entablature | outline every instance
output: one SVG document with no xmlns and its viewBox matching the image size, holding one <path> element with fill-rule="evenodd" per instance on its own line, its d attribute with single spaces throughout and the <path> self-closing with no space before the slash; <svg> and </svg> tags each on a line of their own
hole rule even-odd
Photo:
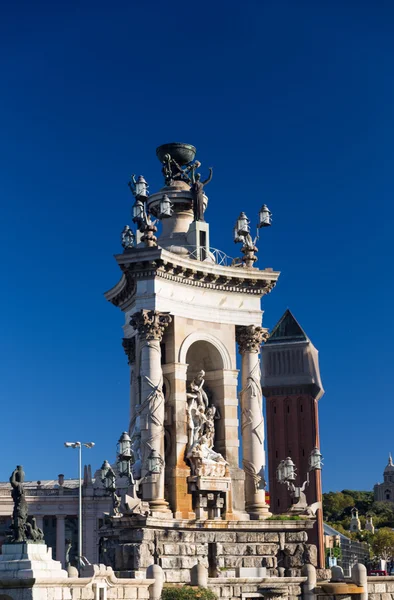
<svg viewBox="0 0 394 600">
<path fill-rule="evenodd" d="M 147 279 L 158 277 L 186 285 L 221 291 L 251 294 L 261 297 L 271 292 L 275 286 L 280 273 L 271 269 L 260 270 L 255 268 L 251 268 L 220 265 L 206 261 L 200 261 L 184 257 L 159 247 L 155 248 L 136 248 L 115 257 L 123 273 L 122 277 L 118 283 L 105 294 L 106 299 L 122 309 L 127 306 L 135 293 L 137 279 Z"/>
</svg>

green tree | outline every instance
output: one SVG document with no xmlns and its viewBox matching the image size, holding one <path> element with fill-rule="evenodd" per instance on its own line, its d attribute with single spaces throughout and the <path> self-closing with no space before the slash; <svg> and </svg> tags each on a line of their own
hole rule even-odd
<svg viewBox="0 0 394 600">
<path fill-rule="evenodd" d="M 342 519 L 346 510 L 347 510 L 350 515 L 350 509 L 355 505 L 355 501 L 353 497 L 348 494 L 344 494 L 343 492 L 330 492 L 323 495 L 323 513 L 326 520 L 330 522 L 334 521 L 338 521 Z"/>
<path fill-rule="evenodd" d="M 371 547 L 374 555 L 378 558 L 385 560 L 390 560 L 394 555 L 394 532 L 389 528 L 382 528 L 375 534 L 371 540 Z"/>
</svg>

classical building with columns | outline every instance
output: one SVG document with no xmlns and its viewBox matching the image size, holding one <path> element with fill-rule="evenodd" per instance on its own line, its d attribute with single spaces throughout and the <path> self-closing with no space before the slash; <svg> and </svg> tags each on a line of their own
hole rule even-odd
<svg viewBox="0 0 394 600">
<path fill-rule="evenodd" d="M 64 568 L 69 564 L 76 565 L 78 538 L 78 504 L 79 484 L 78 479 L 65 479 L 63 475 L 59 475 L 57 480 L 27 481 L 24 486 L 29 515 L 34 516 L 38 527 L 43 530 L 47 545 L 51 547 L 53 557 L 61 562 Z M 99 559 L 99 530 L 104 521 L 105 515 L 110 513 L 112 502 L 97 474 L 92 478 L 90 466 L 86 466 L 82 483 L 82 500 L 83 554 L 91 563 L 97 563 Z M 11 496 L 11 487 L 9 483 L 0 483 L 0 546 L 4 543 L 10 528 L 13 502 Z M 119 480 L 117 485 L 122 486 L 123 482 Z"/>
<path fill-rule="evenodd" d="M 284 521 L 269 520 L 271 513 L 265 497 L 265 427 L 263 414 L 260 363 L 261 346 L 269 334 L 262 324 L 261 299 L 275 287 L 280 272 L 269 268 L 259 269 L 254 266 L 257 250 L 245 213 L 240 214 L 234 230 L 234 241 L 241 243 L 242 258 L 231 260 L 210 247 L 210 231 L 205 216 L 208 200 L 205 189 L 213 174 L 202 182 L 199 172 L 202 163 L 195 161 L 196 148 L 188 144 L 172 143 L 157 148 L 164 178 L 164 186 L 150 195 L 145 177 L 133 178 L 129 185 L 135 199 L 132 213 L 137 233 L 126 226 L 122 234 L 123 252 L 115 257 L 122 274 L 118 283 L 105 294 L 107 299 L 124 313 L 123 343 L 130 367 L 130 443 L 133 463 L 130 490 L 135 510 L 126 500 L 120 513 L 111 517 L 101 531 L 107 560 L 116 570 L 133 574 L 156 562 L 162 566 L 167 581 L 190 582 L 190 568 L 200 562 L 207 565 L 210 574 L 241 573 L 246 569 L 269 569 L 274 575 L 281 569 L 295 574 L 305 561 L 316 561 L 316 546 L 306 543 L 316 518 L 308 512 L 303 519 Z M 270 226 L 270 212 L 264 204 L 259 213 L 259 227 Z M 240 378 L 237 361 L 238 352 L 240 356 Z"/>
</svg>

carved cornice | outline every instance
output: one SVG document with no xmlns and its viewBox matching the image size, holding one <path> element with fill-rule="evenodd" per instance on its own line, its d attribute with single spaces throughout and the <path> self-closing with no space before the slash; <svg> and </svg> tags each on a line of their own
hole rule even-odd
<svg viewBox="0 0 394 600">
<path fill-rule="evenodd" d="M 128 364 L 130 365 L 134 363 L 135 362 L 136 354 L 136 344 L 135 337 L 131 338 L 123 338 L 122 341 L 122 345 L 126 355 L 128 358 Z"/>
<path fill-rule="evenodd" d="M 118 307 L 124 304 L 131 299 L 134 295 L 136 291 L 136 283 L 135 278 L 131 272 L 127 269 L 124 269 L 124 272 L 120 280 L 117 285 L 107 292 L 105 294 L 106 299 L 114 305 Z"/>
<path fill-rule="evenodd" d="M 175 254 L 160 247 L 152 248 L 134 248 L 127 252 L 116 256 L 117 261 L 123 273 L 122 277 L 118 283 L 105 294 L 106 299 L 125 312 L 131 304 L 136 292 L 138 280 L 147 280 L 158 277 L 175 283 L 228 293 L 237 293 L 254 295 L 261 297 L 270 293 L 275 286 L 280 273 L 271 269 L 259 270 L 260 269 L 220 265 L 215 263 L 203 262 Z"/>
<path fill-rule="evenodd" d="M 130 325 L 137 330 L 139 335 L 146 340 L 156 340 L 161 341 L 163 335 L 165 330 L 168 326 L 172 319 L 169 313 L 163 313 L 152 310 L 143 309 L 135 313 L 134 313 L 130 319 Z"/>
<path fill-rule="evenodd" d="M 239 346 L 239 352 L 242 354 L 246 352 L 251 352 L 256 353 L 260 351 L 260 347 L 263 342 L 267 339 L 269 334 L 267 330 L 258 326 L 250 325 L 248 326 L 238 326 L 236 329 L 236 339 Z"/>
</svg>

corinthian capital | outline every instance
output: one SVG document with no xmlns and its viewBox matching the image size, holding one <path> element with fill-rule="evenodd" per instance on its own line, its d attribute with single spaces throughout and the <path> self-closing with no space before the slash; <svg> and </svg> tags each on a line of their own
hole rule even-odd
<svg viewBox="0 0 394 600">
<path fill-rule="evenodd" d="M 130 320 L 130 325 L 138 331 L 139 335 L 147 340 L 156 340 L 161 341 L 164 331 L 171 321 L 171 316 L 167 313 L 163 313 L 152 310 L 143 309 L 140 311 L 133 314 Z"/>
<path fill-rule="evenodd" d="M 122 341 L 122 345 L 126 355 L 128 358 L 128 364 L 132 364 L 135 362 L 136 350 L 136 344 L 135 337 L 131 338 L 123 338 Z"/>
<path fill-rule="evenodd" d="M 242 354 L 246 352 L 259 352 L 262 342 L 266 340 L 269 334 L 267 330 L 258 326 L 251 325 L 247 326 L 238 326 L 236 329 L 236 339 L 239 346 L 239 352 Z"/>
</svg>

